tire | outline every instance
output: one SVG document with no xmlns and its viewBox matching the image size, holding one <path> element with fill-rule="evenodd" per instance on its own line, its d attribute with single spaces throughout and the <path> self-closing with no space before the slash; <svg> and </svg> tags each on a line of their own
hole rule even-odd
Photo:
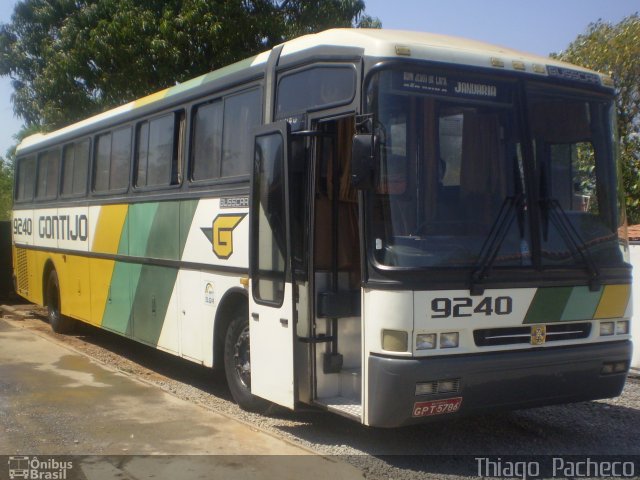
<svg viewBox="0 0 640 480">
<path fill-rule="evenodd" d="M 56 271 L 52 269 L 47 282 L 46 295 L 45 297 L 47 309 L 47 314 L 48 320 L 53 331 L 57 333 L 69 333 L 74 330 L 76 323 L 73 319 L 66 317 L 61 314 L 60 292 L 58 278 Z"/>
<path fill-rule="evenodd" d="M 228 385 L 235 402 L 244 410 L 263 414 L 269 409 L 271 403 L 252 394 L 251 390 L 250 367 L 249 332 L 248 312 L 245 308 L 234 312 L 234 316 L 229 325 L 225 336 L 224 357 L 225 373 Z"/>
</svg>

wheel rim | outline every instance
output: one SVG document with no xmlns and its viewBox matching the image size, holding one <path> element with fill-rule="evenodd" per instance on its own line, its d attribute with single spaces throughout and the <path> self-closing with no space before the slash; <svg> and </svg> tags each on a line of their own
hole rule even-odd
<svg viewBox="0 0 640 480">
<path fill-rule="evenodd" d="M 248 389 L 250 388 L 250 379 L 251 375 L 250 360 L 250 343 L 249 328 L 247 325 L 239 334 L 234 347 L 234 364 L 236 373 L 242 385 Z"/>
</svg>

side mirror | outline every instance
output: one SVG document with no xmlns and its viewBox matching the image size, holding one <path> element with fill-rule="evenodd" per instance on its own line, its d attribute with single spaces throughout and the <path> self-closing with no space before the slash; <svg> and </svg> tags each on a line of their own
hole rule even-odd
<svg viewBox="0 0 640 480">
<path fill-rule="evenodd" d="M 358 189 L 365 190 L 373 188 L 374 182 L 374 176 L 377 147 L 378 143 L 377 138 L 374 134 L 356 134 L 353 138 L 352 148 L 351 169 L 351 184 Z"/>
</svg>

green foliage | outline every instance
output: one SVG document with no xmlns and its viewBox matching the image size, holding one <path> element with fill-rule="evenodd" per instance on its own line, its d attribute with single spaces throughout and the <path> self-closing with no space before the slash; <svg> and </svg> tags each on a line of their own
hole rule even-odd
<svg viewBox="0 0 640 480">
<path fill-rule="evenodd" d="M 12 203 L 13 181 L 13 167 L 12 163 L 6 161 L 0 157 L 0 221 L 10 220 L 11 216 Z"/>
<path fill-rule="evenodd" d="M 619 23 L 614 25 L 600 20 L 590 25 L 585 33 L 578 36 L 563 53 L 551 55 L 571 63 L 584 66 L 611 75 L 615 81 L 617 97 L 616 102 L 620 140 L 620 150 L 622 178 L 626 194 L 627 215 L 630 223 L 640 223 L 640 17 L 637 13 L 624 19 Z"/>
<path fill-rule="evenodd" d="M 44 130 L 53 129 L 253 55 L 293 37 L 334 27 L 364 26 L 379 27 L 380 21 L 364 14 L 364 0 L 51 0 L 22 0 L 17 3 L 10 23 L 0 25 L 0 75 L 12 77 L 14 90 L 13 101 L 15 113 L 29 125 L 38 125 Z"/>
</svg>

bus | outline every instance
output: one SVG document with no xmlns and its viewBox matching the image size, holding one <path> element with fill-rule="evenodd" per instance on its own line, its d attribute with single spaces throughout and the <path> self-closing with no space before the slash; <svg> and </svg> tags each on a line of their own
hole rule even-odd
<svg viewBox="0 0 640 480">
<path fill-rule="evenodd" d="M 393 427 L 485 412 L 615 397 L 623 390 L 631 358 L 631 272 L 617 147 L 614 84 L 609 76 L 550 59 L 464 39 L 424 33 L 369 29 L 335 29 L 290 40 L 261 54 L 53 132 L 26 138 L 17 149 L 13 220 L 13 263 L 17 293 L 46 308 L 53 331 L 66 333 L 81 321 L 209 367 L 224 369 L 233 398 L 244 409 L 263 413 L 274 404 L 293 409 L 309 404 L 374 427 Z"/>
</svg>

